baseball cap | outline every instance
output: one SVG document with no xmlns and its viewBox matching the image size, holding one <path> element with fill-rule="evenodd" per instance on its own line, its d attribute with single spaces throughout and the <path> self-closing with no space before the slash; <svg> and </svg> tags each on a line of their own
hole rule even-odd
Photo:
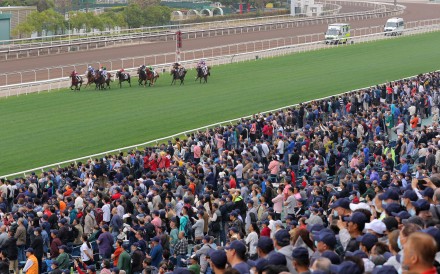
<svg viewBox="0 0 440 274">
<path fill-rule="evenodd" d="M 331 265 L 330 268 L 330 272 L 333 274 L 333 273 L 338 274 L 363 274 L 357 265 L 357 264 L 351 261 L 345 261 L 338 265 Z"/>
<path fill-rule="evenodd" d="M 315 240 L 319 242 L 322 242 L 328 246 L 329 246 L 331 250 L 332 248 L 333 250 L 336 245 L 337 241 L 336 240 L 336 236 L 332 233 L 330 233 L 326 231 L 321 231 L 323 232 L 318 232 L 313 234 L 314 241 Z"/>
<path fill-rule="evenodd" d="M 309 254 L 307 249 L 304 247 L 298 247 L 294 249 L 292 253 L 292 259 L 294 259 L 305 260 L 309 258 Z"/>
<path fill-rule="evenodd" d="M 157 236 L 156 236 L 152 238 L 152 241 L 156 242 L 160 242 L 160 238 Z"/>
<path fill-rule="evenodd" d="M 357 257 L 362 258 L 368 259 L 368 255 L 364 252 L 360 250 L 356 250 L 353 252 L 347 251 L 345 254 L 345 256 Z"/>
<path fill-rule="evenodd" d="M 62 224 L 63 224 L 63 225 L 67 223 L 67 220 L 64 218 L 61 219 L 57 222 Z"/>
<path fill-rule="evenodd" d="M 407 190 L 403 193 L 402 198 L 407 198 L 411 200 L 412 201 L 417 201 L 418 199 L 418 197 L 415 191 L 413 190 Z"/>
<path fill-rule="evenodd" d="M 218 250 L 212 249 L 208 252 L 208 256 L 209 256 L 212 263 L 216 266 L 222 268 L 224 268 L 227 262 L 227 259 L 226 254 L 224 250 Z"/>
<path fill-rule="evenodd" d="M 394 266 L 388 265 L 379 265 L 375 266 L 372 272 L 372 274 L 396 274 L 398 273 Z"/>
<path fill-rule="evenodd" d="M 406 211 L 402 211 L 397 213 L 393 212 L 392 214 L 394 217 L 398 217 L 402 222 L 402 220 L 410 218 L 412 216 Z"/>
<path fill-rule="evenodd" d="M 424 197 L 428 197 L 432 199 L 434 194 L 434 190 L 432 188 L 428 187 L 426 187 L 421 193 L 422 196 Z"/>
<path fill-rule="evenodd" d="M 389 216 L 393 214 L 391 213 L 397 213 L 401 211 L 402 209 L 400 205 L 401 204 L 394 203 L 390 203 L 385 206 L 384 207 L 385 211 L 388 215 Z"/>
<path fill-rule="evenodd" d="M 384 193 L 379 195 L 378 197 L 380 200 L 384 200 L 391 199 L 397 201 L 399 200 L 399 194 L 395 190 L 389 189 Z"/>
<path fill-rule="evenodd" d="M 336 202 L 331 205 L 330 208 L 335 209 L 333 208 L 341 207 L 345 209 L 350 209 L 350 203 L 349 199 L 345 198 L 339 198 Z"/>
<path fill-rule="evenodd" d="M 366 216 L 361 212 L 355 212 L 350 216 L 343 219 L 347 222 L 352 222 L 358 224 L 362 224 L 364 225 L 368 220 Z"/>
<path fill-rule="evenodd" d="M 246 252 L 246 247 L 244 243 L 240 241 L 236 240 L 233 240 L 229 245 L 224 248 L 227 250 L 231 250 L 231 249 L 235 250 L 240 253 L 245 254 Z"/>
<path fill-rule="evenodd" d="M 322 257 L 328 258 L 331 262 L 331 263 L 336 265 L 339 264 L 340 264 L 341 260 L 340 256 L 333 251 L 327 250 L 321 254 L 321 258 Z"/>
<path fill-rule="evenodd" d="M 286 243 L 288 245 L 290 242 L 290 234 L 288 230 L 286 229 L 281 229 L 275 233 L 275 238 L 278 243 L 280 243 L 281 246 L 285 246 Z"/>
<path fill-rule="evenodd" d="M 271 253 L 267 258 L 267 263 L 270 265 L 286 265 L 287 261 L 285 255 L 284 255 L 280 253 L 276 252 L 277 253 Z"/>
<path fill-rule="evenodd" d="M 355 211 L 359 209 L 363 209 L 367 210 L 371 212 L 371 207 L 366 203 L 362 202 L 360 203 L 356 203 L 358 204 L 352 203 L 351 202 L 349 206 L 351 211 Z"/>
<path fill-rule="evenodd" d="M 57 248 L 60 249 L 66 250 L 67 248 L 67 246 L 65 245 L 61 245 Z"/>
<path fill-rule="evenodd" d="M 324 230 L 324 226 L 321 224 L 314 224 L 307 228 L 308 231 L 312 233 L 314 232 L 318 232 L 322 230 L 323 228 Z"/>
<path fill-rule="evenodd" d="M 376 233 L 380 234 L 384 234 L 384 233 L 386 230 L 387 229 L 385 223 L 384 223 L 380 220 L 376 219 L 370 222 L 365 224 L 365 229 L 367 230 L 371 230 L 375 232 Z"/>
<path fill-rule="evenodd" d="M 30 247 L 31 248 L 26 249 L 25 252 L 27 252 L 34 253 L 34 249 Z"/>
<path fill-rule="evenodd" d="M 358 236 L 356 239 L 356 241 L 361 243 L 363 245 L 369 250 L 378 242 L 378 238 L 377 236 L 370 233 L 367 233 L 361 236 Z"/>
<path fill-rule="evenodd" d="M 255 259 L 254 265 L 258 271 L 263 271 L 266 266 L 268 265 L 268 261 L 264 258 L 260 258 L 256 260 Z"/>
<path fill-rule="evenodd" d="M 423 229 L 422 232 L 426 233 L 432 236 L 435 240 L 437 244 L 437 246 L 440 246 L 440 230 L 438 228 L 434 227 L 428 227 L 430 228 Z"/>
<path fill-rule="evenodd" d="M 257 247 L 262 249 L 265 250 L 272 250 L 274 248 L 272 239 L 266 236 L 262 236 L 258 239 L 257 246 Z"/>
<path fill-rule="evenodd" d="M 424 199 L 421 199 L 414 202 L 411 202 L 414 207 L 420 211 L 425 211 L 430 209 L 430 205 L 428 201 Z"/>
</svg>

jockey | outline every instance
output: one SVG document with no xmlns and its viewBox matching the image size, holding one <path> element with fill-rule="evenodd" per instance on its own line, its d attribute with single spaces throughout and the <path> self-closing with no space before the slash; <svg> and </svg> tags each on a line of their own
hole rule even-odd
<svg viewBox="0 0 440 274">
<path fill-rule="evenodd" d="M 93 77 L 95 75 L 95 71 L 92 66 L 89 65 L 87 69 L 87 73 L 88 71 Z"/>
<path fill-rule="evenodd" d="M 204 59 L 202 59 L 198 62 L 197 67 L 202 68 L 206 66 L 206 63 Z"/>
<path fill-rule="evenodd" d="M 101 75 L 105 78 L 107 77 L 107 72 L 106 67 L 102 67 Z"/>
<path fill-rule="evenodd" d="M 149 65 L 148 68 L 153 74 L 153 76 L 157 76 L 157 73 L 151 65 Z"/>
<path fill-rule="evenodd" d="M 123 71 L 124 73 L 124 69 L 122 67 L 119 71 L 122 73 Z"/>
</svg>

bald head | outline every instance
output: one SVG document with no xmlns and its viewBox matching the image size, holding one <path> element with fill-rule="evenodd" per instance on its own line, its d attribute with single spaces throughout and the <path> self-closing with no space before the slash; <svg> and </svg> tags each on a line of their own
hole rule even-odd
<svg viewBox="0 0 440 274">
<path fill-rule="evenodd" d="M 433 265 L 437 251 L 437 245 L 435 239 L 430 235 L 426 233 L 419 232 L 415 232 L 408 236 L 407 241 L 404 246 L 404 259 L 402 267 L 410 271 L 423 272 L 428 269 L 432 269 Z"/>
</svg>

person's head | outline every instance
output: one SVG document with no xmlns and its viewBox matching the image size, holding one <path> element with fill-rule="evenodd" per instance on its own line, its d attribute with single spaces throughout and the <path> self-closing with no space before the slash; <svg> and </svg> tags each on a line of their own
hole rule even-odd
<svg viewBox="0 0 440 274">
<path fill-rule="evenodd" d="M 184 231 L 180 231 L 178 235 L 178 238 L 181 239 L 185 238 L 185 232 Z"/>
<path fill-rule="evenodd" d="M 422 229 L 422 227 L 413 223 L 406 223 L 408 224 L 404 224 L 400 231 L 399 236 L 397 240 L 398 247 L 402 250 L 404 245 L 405 245 L 409 236 L 414 233 Z"/>
<path fill-rule="evenodd" d="M 366 224 L 368 221 L 367 217 L 361 212 L 355 212 L 349 217 L 344 219 L 347 223 L 347 229 L 348 231 L 351 235 L 356 234 L 360 234 L 363 230 L 365 226 L 365 222 Z"/>
<path fill-rule="evenodd" d="M 426 233 L 420 232 L 415 232 L 408 236 L 406 243 L 404 244 L 402 268 L 404 271 L 420 273 L 430 269 L 434 266 L 433 265 L 437 251 L 437 245 L 435 239 L 430 235 Z"/>
<path fill-rule="evenodd" d="M 274 246 L 278 249 L 289 245 L 290 243 L 290 234 L 288 230 L 286 229 L 280 229 L 275 233 L 274 242 Z"/>
<path fill-rule="evenodd" d="M 368 233 L 365 234 L 357 237 L 355 241 L 359 242 L 361 251 L 366 252 L 364 253 L 369 254 L 374 245 L 378 242 L 378 237 L 375 235 Z"/>
<path fill-rule="evenodd" d="M 258 241 L 257 244 L 257 253 L 260 258 L 262 258 L 274 250 L 274 247 L 273 242 L 271 238 L 265 236 L 261 236 Z"/>
<path fill-rule="evenodd" d="M 218 250 L 212 249 L 208 252 L 208 256 L 206 258 L 208 261 L 211 267 L 214 271 L 215 274 L 216 272 L 216 270 L 224 270 L 226 266 L 227 262 L 227 256 L 225 251 L 223 250 Z"/>
<path fill-rule="evenodd" d="M 299 273 L 304 271 L 308 269 L 310 263 L 309 254 L 307 248 L 303 247 L 298 247 L 293 250 L 292 255 L 292 263 L 294 267 Z"/>
<path fill-rule="evenodd" d="M 63 245 L 62 245 L 58 247 L 59 253 L 61 253 L 62 254 L 63 252 L 64 254 L 67 248 L 67 246 Z"/>
<path fill-rule="evenodd" d="M 323 257 L 318 257 L 313 263 L 310 269 L 311 269 L 312 272 L 317 271 L 322 271 L 326 273 L 329 273 L 330 271 L 330 267 L 332 263 L 329 258 Z"/>
<path fill-rule="evenodd" d="M 336 236 L 332 233 L 329 231 L 321 231 L 323 232 L 314 233 L 313 236 L 318 251 L 322 253 L 328 250 L 334 250 L 335 247 L 337 242 L 336 240 Z"/>
<path fill-rule="evenodd" d="M 34 252 L 33 248 L 28 248 L 26 251 L 26 257 L 28 257 L 34 254 Z"/>
<path fill-rule="evenodd" d="M 225 248 L 226 252 L 227 260 L 230 264 L 233 264 L 247 260 L 246 259 L 246 247 L 244 243 L 240 241 L 236 240 L 234 240 L 226 247 Z"/>
</svg>

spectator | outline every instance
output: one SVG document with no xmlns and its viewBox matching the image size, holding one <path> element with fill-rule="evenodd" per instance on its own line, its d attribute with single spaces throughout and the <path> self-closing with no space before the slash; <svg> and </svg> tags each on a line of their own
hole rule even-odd
<svg viewBox="0 0 440 274">
<path fill-rule="evenodd" d="M 235 269 L 241 273 L 249 273 L 250 269 L 249 265 L 245 262 L 246 256 L 246 247 L 241 241 L 235 240 L 230 243 L 225 249 L 226 249 L 226 254 L 228 263 L 230 264 L 233 269 Z"/>
<path fill-rule="evenodd" d="M 26 252 L 26 256 L 27 258 L 26 263 L 23 269 L 23 271 L 27 274 L 38 274 L 39 272 L 39 268 L 38 261 L 34 254 L 34 250 L 32 248 L 28 248 L 25 252 Z"/>
</svg>

